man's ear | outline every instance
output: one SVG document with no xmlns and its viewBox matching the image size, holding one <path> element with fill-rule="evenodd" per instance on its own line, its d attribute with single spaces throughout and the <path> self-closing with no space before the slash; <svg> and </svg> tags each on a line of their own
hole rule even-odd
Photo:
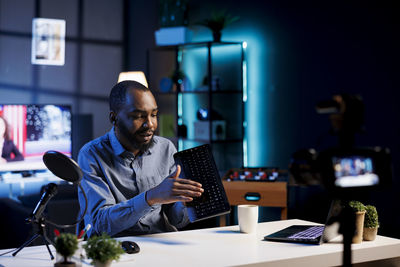
<svg viewBox="0 0 400 267">
<path fill-rule="evenodd" d="M 109 116 L 109 120 L 112 125 L 115 125 L 117 120 L 117 117 L 115 112 L 114 111 L 110 111 Z"/>
</svg>

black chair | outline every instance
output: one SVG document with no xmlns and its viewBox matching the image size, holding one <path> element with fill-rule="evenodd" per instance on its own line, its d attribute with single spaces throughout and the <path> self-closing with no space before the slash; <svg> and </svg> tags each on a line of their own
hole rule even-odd
<svg viewBox="0 0 400 267">
<path fill-rule="evenodd" d="M 25 223 L 25 219 L 29 216 L 32 211 L 31 207 L 26 207 L 17 201 L 12 199 L 6 198 L 0 198 L 0 213 L 2 218 L 0 221 L 0 249 L 12 248 L 20 246 L 32 233 L 32 226 Z"/>
<path fill-rule="evenodd" d="M 2 214 L 2 219 L 0 223 L 0 234 L 1 238 L 0 245 L 0 249 L 18 247 L 26 241 L 26 239 L 32 236 L 34 230 L 31 224 L 27 224 L 25 219 L 28 218 L 38 202 L 44 191 L 45 186 L 43 186 L 38 194 L 27 195 L 18 197 L 19 201 L 7 198 L 0 199 L 0 214 Z M 58 224 L 70 224 L 75 222 L 78 216 L 79 210 L 79 204 L 77 194 L 77 186 L 66 182 L 58 184 L 58 192 L 48 203 L 44 212 L 45 218 Z M 46 229 L 46 233 L 50 240 L 54 240 L 54 231 L 55 227 L 47 222 Z M 58 229 L 62 232 L 76 233 L 75 227 L 71 227 L 64 229 Z M 41 239 L 37 239 L 29 245 L 43 245 L 44 243 Z"/>
</svg>

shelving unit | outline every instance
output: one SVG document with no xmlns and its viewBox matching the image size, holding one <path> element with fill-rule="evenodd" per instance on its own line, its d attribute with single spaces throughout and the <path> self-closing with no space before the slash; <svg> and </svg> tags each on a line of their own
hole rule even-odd
<svg viewBox="0 0 400 267">
<path fill-rule="evenodd" d="M 211 144 L 215 160 L 221 173 L 235 167 L 242 167 L 246 161 L 246 149 L 244 105 L 247 98 L 245 72 L 245 49 L 242 42 L 200 42 L 169 46 L 160 46 L 149 50 L 147 56 L 147 76 L 150 88 L 154 91 L 159 107 L 160 113 L 159 134 L 169 138 L 173 141 L 179 151 L 206 143 Z M 199 120 L 197 113 L 200 108 L 208 111 L 208 119 L 204 121 Z M 185 74 L 176 76 L 180 79 L 171 80 L 174 73 Z"/>
</svg>

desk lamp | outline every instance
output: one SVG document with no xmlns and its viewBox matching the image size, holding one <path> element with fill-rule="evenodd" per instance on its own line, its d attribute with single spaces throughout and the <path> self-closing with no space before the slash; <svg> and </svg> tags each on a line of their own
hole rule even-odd
<svg viewBox="0 0 400 267">
<path fill-rule="evenodd" d="M 121 82 L 127 80 L 132 80 L 140 83 L 146 87 L 148 88 L 148 84 L 144 73 L 141 71 L 131 71 L 129 72 L 121 72 L 119 75 L 118 82 Z"/>
</svg>

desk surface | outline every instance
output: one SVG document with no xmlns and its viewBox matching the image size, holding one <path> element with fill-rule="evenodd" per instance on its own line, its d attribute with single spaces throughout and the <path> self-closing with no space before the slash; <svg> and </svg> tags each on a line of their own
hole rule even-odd
<svg viewBox="0 0 400 267">
<path fill-rule="evenodd" d="M 308 245 L 271 242 L 263 241 L 263 237 L 268 234 L 294 224 L 312 224 L 311 222 L 296 220 L 287 220 L 274 222 L 260 223 L 256 234 L 250 235 L 240 233 L 238 226 L 233 226 L 159 234 L 144 236 L 119 238 L 123 240 L 129 240 L 137 242 L 141 248 L 141 253 L 130 255 L 125 254 L 118 262 L 113 263 L 113 266 L 163 266 L 250 266 L 330 266 L 341 265 L 342 251 L 342 245 L 339 241 L 317 245 Z M 386 237 L 378 236 L 376 240 L 352 245 L 353 255 L 353 262 L 356 263 L 400 257 L 400 240 Z M 44 246 L 24 248 L 17 256 L 7 255 L 0 258 L 0 266 L 53 266 L 54 262 L 50 260 L 47 250 Z M 89 266 L 84 261 L 83 266 Z M 1 250 L 1 254 L 7 250 Z"/>
</svg>

